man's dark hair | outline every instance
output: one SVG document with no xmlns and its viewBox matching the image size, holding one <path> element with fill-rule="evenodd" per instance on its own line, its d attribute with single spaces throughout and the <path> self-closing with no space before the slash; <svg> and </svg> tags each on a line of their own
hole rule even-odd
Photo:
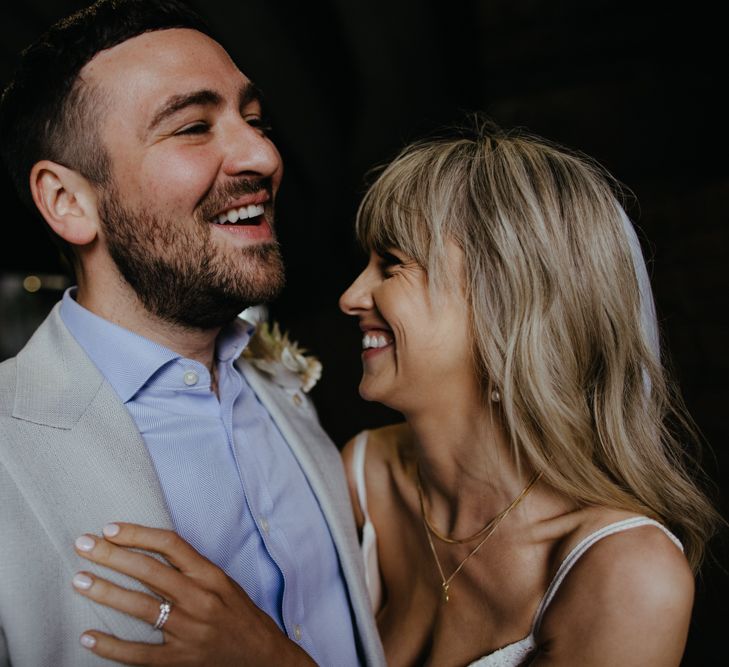
<svg viewBox="0 0 729 667">
<path fill-rule="evenodd" d="M 40 160 L 48 159 L 77 171 L 97 186 L 108 182 L 111 171 L 110 160 L 100 138 L 98 118 L 104 104 L 101 93 L 78 76 L 82 68 L 100 52 L 146 32 L 176 28 L 190 28 L 210 35 L 210 31 L 201 18 L 186 5 L 178 0 L 100 0 L 57 23 L 21 53 L 20 61 L 13 78 L 4 91 L 0 103 L 0 155 L 22 200 L 31 210 L 36 211 L 29 186 L 29 175 L 33 165 Z M 55 237 L 67 259 L 73 260 L 68 243 Z"/>
</svg>

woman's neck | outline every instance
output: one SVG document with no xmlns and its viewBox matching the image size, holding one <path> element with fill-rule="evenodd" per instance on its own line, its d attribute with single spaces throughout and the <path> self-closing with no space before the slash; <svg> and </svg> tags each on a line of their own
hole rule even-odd
<svg viewBox="0 0 729 667">
<path fill-rule="evenodd" d="M 522 491 L 533 475 L 533 470 L 517 467 L 506 432 L 501 421 L 498 405 L 484 406 L 479 401 L 468 403 L 461 402 L 440 406 L 417 415 L 406 415 L 414 436 L 414 444 L 426 509 L 430 520 L 444 532 L 455 537 L 471 534 L 512 502 Z"/>
</svg>

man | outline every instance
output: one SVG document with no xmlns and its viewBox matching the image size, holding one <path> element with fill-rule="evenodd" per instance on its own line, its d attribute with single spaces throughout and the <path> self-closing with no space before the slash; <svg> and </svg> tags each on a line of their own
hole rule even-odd
<svg viewBox="0 0 729 667">
<path fill-rule="evenodd" d="M 19 354 L 0 368 L 0 665 L 75 667 L 108 663 L 79 644 L 79 634 L 91 627 L 133 641 L 160 642 L 159 629 L 77 595 L 69 583 L 78 570 L 96 572 L 71 549 L 77 537 L 116 520 L 175 530 L 239 584 L 274 623 L 250 632 L 280 631 L 281 663 L 302 654 L 323 665 L 382 664 L 383 660 L 359 566 L 355 534 L 339 457 L 301 391 L 286 391 L 239 358 L 252 332 L 236 315 L 245 307 L 271 299 L 283 284 L 283 271 L 273 229 L 273 204 L 282 174 L 280 156 L 268 137 L 257 90 L 192 13 L 176 1 L 104 0 L 56 25 L 26 52 L 0 107 L 0 137 L 4 159 L 22 197 L 39 212 L 73 264 L 78 280 Z M 135 582 L 96 567 L 104 578 L 134 589 Z M 161 604 L 157 628 L 176 612 Z"/>
</svg>

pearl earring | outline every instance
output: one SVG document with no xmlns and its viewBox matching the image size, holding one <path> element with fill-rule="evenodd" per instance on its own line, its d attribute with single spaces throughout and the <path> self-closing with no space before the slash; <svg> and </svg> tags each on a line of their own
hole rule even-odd
<svg viewBox="0 0 729 667">
<path fill-rule="evenodd" d="M 494 389 L 491 393 L 491 398 L 492 402 L 497 403 L 501 401 L 501 397 L 500 393 L 498 389 Z"/>
</svg>

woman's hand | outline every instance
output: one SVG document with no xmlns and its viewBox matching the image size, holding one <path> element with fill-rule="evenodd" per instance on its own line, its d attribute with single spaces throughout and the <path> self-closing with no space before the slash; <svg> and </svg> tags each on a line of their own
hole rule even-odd
<svg viewBox="0 0 729 667">
<path fill-rule="evenodd" d="M 256 606 L 241 587 L 196 551 L 174 532 L 115 522 L 104 527 L 104 539 L 85 534 L 76 541 L 76 551 L 82 557 L 136 579 L 172 605 L 169 616 L 163 625 L 164 644 L 150 644 L 125 641 L 95 630 L 85 631 L 80 642 L 97 655 L 129 665 L 227 666 L 316 665 L 300 647 L 286 637 L 271 618 Z M 144 593 L 127 590 L 84 571 L 74 577 L 73 584 L 79 593 L 97 602 L 133 616 L 154 625 L 160 617 L 161 600 Z M 161 554 L 173 568 L 147 555 L 133 551 L 129 547 Z"/>
</svg>

